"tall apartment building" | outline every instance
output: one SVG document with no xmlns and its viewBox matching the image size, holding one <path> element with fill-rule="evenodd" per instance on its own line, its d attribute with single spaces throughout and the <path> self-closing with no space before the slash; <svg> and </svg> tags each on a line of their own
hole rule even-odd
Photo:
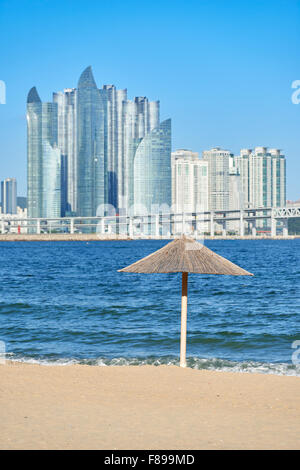
<svg viewBox="0 0 300 470">
<path fill-rule="evenodd" d="M 134 158 L 134 186 L 133 191 L 134 209 L 134 213 L 143 215 L 143 213 L 157 213 L 163 211 L 163 205 L 167 211 L 171 206 L 171 120 L 169 119 L 164 121 L 157 127 L 153 129 L 142 139 L 137 148 Z"/>
<path fill-rule="evenodd" d="M 286 202 L 286 159 L 279 149 L 269 149 L 266 147 L 256 147 L 253 151 L 250 149 L 242 149 L 239 156 L 234 156 L 234 164 L 238 170 L 241 176 L 242 191 L 244 196 L 244 207 L 277 207 L 284 206 Z"/>
<path fill-rule="evenodd" d="M 123 124 L 123 104 L 127 99 L 127 90 L 123 89 L 117 90 L 114 85 L 104 85 L 100 91 L 104 106 L 104 118 L 105 166 L 105 200 L 115 208 L 119 207 L 119 193 L 122 192 L 123 170 L 124 139 Z"/>
<path fill-rule="evenodd" d="M 172 205 L 173 211 L 177 213 L 188 212 L 199 212 L 208 210 L 208 162 L 200 159 L 198 153 L 183 149 L 172 152 Z"/>
<path fill-rule="evenodd" d="M 79 79 L 77 93 L 77 216 L 89 217 L 96 215 L 97 207 L 105 203 L 105 174 L 107 170 L 105 158 L 105 143 L 104 139 L 105 133 L 105 107 L 102 97 L 93 77 L 91 66 L 84 70 Z"/>
<path fill-rule="evenodd" d="M 208 203 L 210 210 L 214 211 L 217 210 L 229 210 L 229 193 L 230 187 L 229 174 L 231 153 L 227 150 L 217 147 L 207 151 L 203 151 L 203 160 L 208 163 L 208 190 L 209 198 Z"/>
<path fill-rule="evenodd" d="M 17 183 L 15 178 L 8 178 L 1 182 L 1 191 L 2 213 L 4 214 L 16 214 L 17 212 Z"/>
<path fill-rule="evenodd" d="M 58 112 L 57 122 L 58 126 L 58 146 L 61 152 L 61 210 L 62 216 L 75 213 L 77 209 L 77 187 L 76 183 L 77 179 L 77 98 L 77 89 L 67 89 L 62 92 L 53 93 L 53 102 L 57 104 Z"/>
<path fill-rule="evenodd" d="M 58 128 L 57 119 L 58 115 L 57 103 L 42 103 L 35 87 L 33 87 L 29 92 L 27 99 L 27 188 L 28 217 L 60 217 L 61 213 L 61 186 L 57 187 L 58 173 L 61 181 L 61 166 L 60 151 L 57 145 L 58 141 Z M 49 171 L 45 170 L 49 165 Z"/>
<path fill-rule="evenodd" d="M 149 134 L 155 129 L 159 128 L 160 125 L 159 114 L 160 116 L 159 101 L 149 102 L 146 97 L 135 97 L 133 101 L 127 100 L 124 104 L 123 114 L 124 122 L 124 155 L 123 178 L 123 184 L 119 192 L 119 208 L 127 210 L 132 207 L 135 201 L 134 194 L 134 162 L 137 149 L 145 136 Z"/>
<path fill-rule="evenodd" d="M 127 212 L 136 200 L 147 199 L 149 195 L 142 195 L 139 183 L 135 184 L 135 179 L 141 181 L 141 162 L 145 160 L 143 153 L 148 154 L 153 141 L 162 146 L 159 151 L 153 146 L 154 161 L 159 158 L 166 177 L 165 188 L 169 188 L 171 183 L 170 155 L 171 121 L 159 124 L 159 101 L 150 102 L 146 97 L 137 97 L 131 101 L 127 99 L 127 90 L 117 90 L 114 85 L 105 85 L 99 90 L 96 84 L 91 67 L 87 67 L 80 76 L 77 89 L 71 88 L 53 94 L 53 103 L 42 103 L 34 87 L 30 92 L 27 105 L 28 125 L 28 209 L 30 217 L 44 217 L 51 211 L 57 212 L 57 198 L 60 197 L 60 215 L 96 216 L 98 208 L 111 204 L 119 213 Z M 57 191 L 58 148 L 60 152 L 60 191 Z M 168 190 L 159 192 L 162 203 L 169 203 Z M 45 199 L 51 187 L 52 194 L 47 203 Z M 156 182 L 156 174 L 152 167 L 151 174 Z M 157 194 L 153 192 L 151 197 L 157 202 Z M 45 182 L 49 172 L 51 181 Z M 138 155 L 139 163 L 134 162 Z M 167 170 L 166 163 L 169 159 Z"/>
</svg>

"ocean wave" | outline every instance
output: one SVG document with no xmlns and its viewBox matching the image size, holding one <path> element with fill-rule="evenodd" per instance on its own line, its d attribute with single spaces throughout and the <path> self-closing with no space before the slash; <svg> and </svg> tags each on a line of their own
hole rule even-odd
<svg viewBox="0 0 300 470">
<path fill-rule="evenodd" d="M 266 363 L 251 361 L 238 362 L 217 358 L 207 358 L 189 357 L 187 360 L 187 367 L 196 370 L 207 370 L 229 372 L 250 373 L 271 374 L 289 376 L 300 376 L 300 364 L 296 365 L 289 363 Z M 148 357 L 142 358 L 136 357 L 124 358 L 126 357 L 108 358 L 103 357 L 91 359 L 63 358 L 48 358 L 44 357 L 38 358 L 22 357 L 18 357 L 11 353 L 7 359 L 13 362 L 18 362 L 48 366 L 88 365 L 104 367 L 123 366 L 140 366 L 149 365 L 158 366 L 162 365 L 175 366 L 179 366 L 179 359 L 171 356 L 157 357 Z"/>
</svg>

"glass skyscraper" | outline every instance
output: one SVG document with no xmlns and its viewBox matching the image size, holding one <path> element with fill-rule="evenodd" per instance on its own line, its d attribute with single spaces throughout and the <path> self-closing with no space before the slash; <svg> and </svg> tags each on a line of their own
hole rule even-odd
<svg viewBox="0 0 300 470">
<path fill-rule="evenodd" d="M 127 98 L 127 90 L 125 89 L 117 90 L 114 85 L 104 85 L 100 92 L 103 100 L 104 106 L 105 132 L 105 148 L 106 172 L 105 183 L 106 193 L 105 197 L 107 202 L 116 208 L 119 207 L 118 195 L 121 190 L 122 192 L 122 178 L 124 138 L 123 125 L 123 104 Z"/>
<path fill-rule="evenodd" d="M 77 118 L 77 90 L 73 88 L 71 89 L 66 89 L 62 92 L 53 93 L 53 102 L 58 104 L 58 146 L 61 151 L 61 212 L 62 216 L 72 213 L 76 213 L 77 205 Z"/>
<path fill-rule="evenodd" d="M 129 100 L 124 103 L 124 151 L 123 174 L 123 185 L 120 189 L 119 198 L 119 206 L 127 210 L 134 204 L 134 160 L 136 151 L 142 139 L 154 129 L 159 127 L 159 101 L 149 102 L 146 97 L 137 97 L 132 101 Z"/>
<path fill-rule="evenodd" d="M 61 154 L 59 148 L 51 146 L 46 140 L 43 144 L 43 157 L 42 168 L 43 166 L 42 174 L 43 178 L 42 197 L 42 204 L 43 202 L 42 211 L 43 217 L 50 218 L 61 216 Z"/>
<path fill-rule="evenodd" d="M 28 203 L 28 217 L 58 217 L 57 211 L 45 213 L 45 207 L 48 207 L 47 198 L 53 196 L 44 191 L 45 175 L 44 166 L 46 159 L 54 157 L 56 160 L 58 150 L 53 151 L 57 145 L 57 133 L 58 129 L 57 120 L 57 103 L 42 103 L 35 87 L 33 87 L 28 94 L 27 103 L 27 164 L 28 196 L 27 205 Z M 60 191 L 56 191 L 54 196 L 58 198 L 57 204 L 51 204 L 52 207 L 59 205 L 61 200 Z M 51 165 L 51 162 L 46 163 Z"/>
<path fill-rule="evenodd" d="M 131 101 L 127 99 L 127 89 L 118 89 L 113 85 L 105 85 L 99 90 L 96 84 L 91 67 L 87 67 L 80 76 L 77 88 L 67 88 L 60 92 L 53 93 L 53 103 L 42 103 L 35 88 L 30 89 L 27 102 L 28 136 L 28 217 L 44 217 L 57 216 L 59 200 L 61 216 L 75 215 L 79 217 L 92 217 L 97 215 L 97 209 L 102 206 L 106 206 L 106 210 L 98 210 L 98 215 L 109 212 L 107 205 L 113 206 L 120 215 L 126 213 L 135 202 L 134 192 L 136 175 L 138 179 L 136 190 L 142 199 L 142 187 L 138 187 L 141 176 L 139 163 L 135 171 L 135 158 L 141 162 L 143 152 L 148 152 L 152 165 L 151 173 L 155 179 L 155 159 L 161 158 L 163 163 L 163 173 L 167 179 L 165 188 L 168 188 L 171 175 L 171 170 L 165 172 L 164 156 L 167 151 L 170 166 L 170 150 L 168 146 L 158 150 L 155 146 L 158 141 L 162 146 L 167 145 L 167 133 L 171 134 L 169 120 L 160 125 L 159 110 L 159 101 L 150 102 L 146 97 L 136 97 Z M 153 192 L 154 201 L 163 199 Z M 167 195 L 164 203 L 170 204 L 171 199 Z M 58 190 L 58 178 L 60 174 L 60 182 Z M 60 151 L 60 163 L 57 162 Z"/>
<path fill-rule="evenodd" d="M 148 213 L 159 212 L 164 204 L 171 207 L 171 119 L 167 119 L 154 129 L 147 134 L 141 141 L 137 148 L 134 158 L 134 207 L 137 214 L 145 209 Z"/>
<path fill-rule="evenodd" d="M 91 67 L 87 67 L 82 73 L 78 83 L 77 114 L 77 215 L 86 217 L 95 216 L 99 205 L 105 204 L 105 173 L 107 169 L 105 165 L 104 126 L 104 106 L 103 99 L 97 87 L 93 76 Z"/>
</svg>

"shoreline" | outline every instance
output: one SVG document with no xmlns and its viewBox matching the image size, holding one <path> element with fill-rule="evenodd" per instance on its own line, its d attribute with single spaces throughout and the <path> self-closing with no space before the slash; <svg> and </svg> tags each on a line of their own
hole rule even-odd
<svg viewBox="0 0 300 470">
<path fill-rule="evenodd" d="M 53 360 L 49 359 L 19 358 L 12 358 L 9 353 L 6 355 L 11 357 L 4 359 L 4 364 L 36 365 L 43 367 L 67 367 L 71 366 L 106 367 L 166 367 L 179 367 L 179 358 L 166 360 L 158 358 L 148 362 L 146 358 L 140 360 L 136 358 L 129 358 L 121 357 L 109 359 L 105 358 L 91 359 L 84 359 L 64 358 Z M 294 366 L 288 362 L 275 363 L 266 363 L 254 361 L 233 361 L 224 360 L 224 365 L 215 366 L 208 363 L 213 360 L 207 359 L 206 366 L 202 364 L 197 364 L 197 359 L 188 357 L 186 369 L 222 373 L 245 374 L 272 375 L 286 377 L 296 377 L 300 378 L 300 368 Z M 216 359 L 219 363 L 223 361 L 222 359 Z M 190 359 L 195 362 L 190 363 Z M 228 362 L 232 363 L 229 366 Z"/>
<path fill-rule="evenodd" d="M 86 365 L 53 366 L 49 367 L 33 364 L 9 362 L 0 366 L 0 415 L 2 430 L 0 437 L 0 449 L 192 449 L 299 449 L 300 421 L 300 377 L 240 373 L 185 369 L 174 366 L 125 366 L 97 367 Z"/>
<path fill-rule="evenodd" d="M 94 234 L 81 234 L 75 233 L 77 234 L 4 234 L 6 235 L 0 234 L 0 242 L 33 241 L 127 241 L 144 240 L 142 241 L 151 240 L 172 240 L 176 237 L 169 238 L 163 237 L 139 238 L 132 238 L 125 236 L 113 236 L 105 235 L 105 236 Z M 291 240 L 300 239 L 300 235 L 278 236 L 273 237 L 269 236 L 252 236 L 251 235 L 242 237 L 238 236 L 211 236 L 199 237 L 205 240 Z"/>
</svg>

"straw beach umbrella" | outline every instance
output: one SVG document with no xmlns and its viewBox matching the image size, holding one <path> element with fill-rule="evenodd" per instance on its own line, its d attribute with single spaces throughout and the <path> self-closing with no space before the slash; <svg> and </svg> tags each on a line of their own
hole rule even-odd
<svg viewBox="0 0 300 470">
<path fill-rule="evenodd" d="M 180 367 L 186 367 L 186 342 L 187 320 L 188 273 L 227 275 L 239 276 L 244 275 L 253 276 L 253 274 L 243 269 L 224 258 L 193 239 L 184 236 L 169 243 L 162 248 L 140 260 L 124 268 L 119 270 L 119 272 L 135 273 L 182 273 L 182 289 L 181 312 L 181 330 L 180 353 Z"/>
</svg>

